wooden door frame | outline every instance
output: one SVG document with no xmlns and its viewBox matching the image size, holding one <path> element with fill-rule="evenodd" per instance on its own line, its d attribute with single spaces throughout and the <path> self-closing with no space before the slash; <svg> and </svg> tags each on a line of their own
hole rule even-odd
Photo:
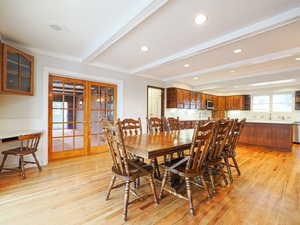
<svg viewBox="0 0 300 225">
<path fill-rule="evenodd" d="M 74 78 L 60 76 L 55 74 L 49 74 L 48 81 L 48 161 L 56 160 L 59 159 L 68 158 L 87 155 L 87 149 L 86 151 L 87 146 L 86 135 L 86 124 L 87 118 L 86 111 L 87 103 L 86 99 L 87 95 L 87 81 Z M 84 114 L 84 119 L 83 123 L 84 129 L 83 141 L 84 139 L 83 148 L 83 152 L 81 153 L 79 149 L 77 152 L 71 152 L 67 154 L 63 150 L 61 153 L 57 153 L 56 155 L 60 154 L 64 156 L 57 158 L 51 157 L 52 153 L 52 145 L 53 143 L 52 138 L 53 140 L 52 131 L 52 126 L 53 124 L 50 125 L 50 121 L 54 120 L 53 119 L 52 114 L 52 107 L 51 103 L 52 103 L 51 99 L 52 97 L 51 92 L 51 88 L 52 84 L 51 79 L 57 79 L 63 81 L 67 81 L 81 83 L 85 86 L 84 93 L 84 110 L 83 108 Z"/>
<path fill-rule="evenodd" d="M 84 128 L 84 144 L 83 149 L 84 151 L 82 155 L 87 155 L 91 154 L 90 148 L 91 148 L 89 137 L 90 135 L 90 127 L 88 123 L 90 122 L 90 106 L 91 102 L 90 95 L 91 85 L 97 85 L 109 87 L 114 87 L 114 120 L 118 119 L 117 118 L 118 108 L 118 85 L 116 84 L 105 83 L 103 82 L 91 81 L 83 79 L 61 76 L 57 74 L 49 73 L 48 80 L 48 122 L 47 120 L 48 126 L 48 136 L 47 134 L 48 142 L 48 161 L 57 160 L 51 157 L 52 151 L 52 123 L 50 127 L 50 121 L 52 121 L 52 109 L 51 102 L 52 104 L 51 97 L 52 99 L 51 92 L 51 87 L 52 83 L 51 80 L 56 78 L 63 81 L 71 81 L 80 83 L 84 84 L 85 88 L 84 93 L 84 109 L 83 107 L 84 115 L 84 122 L 83 120 Z M 69 158 L 73 157 L 71 153 Z M 76 154 L 75 156 L 82 156 Z M 64 159 L 63 158 L 58 159 Z"/>
<path fill-rule="evenodd" d="M 164 118 L 165 114 L 165 88 L 158 87 L 149 85 L 147 87 L 147 118 L 149 118 L 149 103 L 148 105 L 149 101 L 149 90 L 150 88 L 157 89 L 161 90 L 162 91 L 161 104 L 161 118 Z"/>
<path fill-rule="evenodd" d="M 114 88 L 114 120 L 117 120 L 118 117 L 117 117 L 118 93 L 118 85 L 114 84 L 110 84 L 101 82 L 93 81 L 87 81 L 87 123 L 89 123 L 89 125 L 87 125 L 87 133 L 86 131 L 87 139 L 87 144 L 86 153 L 87 155 L 92 154 L 94 154 L 107 151 L 107 146 L 105 146 L 98 151 L 94 151 L 94 153 L 91 148 L 91 142 L 89 137 L 91 136 L 91 130 L 90 123 L 91 117 L 90 119 L 91 105 L 91 87 L 92 85 L 96 85 Z"/>
</svg>

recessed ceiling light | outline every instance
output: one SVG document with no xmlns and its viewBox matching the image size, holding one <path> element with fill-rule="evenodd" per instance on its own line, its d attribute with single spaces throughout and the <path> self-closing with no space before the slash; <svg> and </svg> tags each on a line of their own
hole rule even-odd
<svg viewBox="0 0 300 225">
<path fill-rule="evenodd" d="M 51 25 L 49 25 L 50 28 L 56 31 L 61 31 L 64 29 L 58 25 L 54 24 Z"/>
<path fill-rule="evenodd" d="M 236 54 L 243 52 L 242 51 L 242 49 L 235 49 L 233 52 Z"/>
<path fill-rule="evenodd" d="M 196 80 L 200 79 L 197 77 L 192 78 L 195 80 Z"/>
<path fill-rule="evenodd" d="M 198 24 L 199 25 L 204 23 L 207 19 L 207 17 L 205 15 L 201 14 L 200 14 L 196 16 L 194 20 L 196 24 Z"/>
<path fill-rule="evenodd" d="M 288 80 L 281 80 L 275 81 L 265 82 L 250 84 L 252 86 L 261 86 L 274 84 L 289 83 L 297 81 L 294 79 L 290 79 Z"/>
<path fill-rule="evenodd" d="M 141 51 L 145 52 L 149 50 L 150 49 L 146 46 L 142 46 L 141 49 Z"/>
<path fill-rule="evenodd" d="M 299 61 L 300 61 L 300 57 L 297 57 L 296 60 Z"/>
<path fill-rule="evenodd" d="M 230 70 L 231 73 L 237 72 L 234 70 Z"/>
<path fill-rule="evenodd" d="M 185 66 L 186 68 L 190 66 L 189 64 L 184 64 L 184 68 Z"/>
</svg>

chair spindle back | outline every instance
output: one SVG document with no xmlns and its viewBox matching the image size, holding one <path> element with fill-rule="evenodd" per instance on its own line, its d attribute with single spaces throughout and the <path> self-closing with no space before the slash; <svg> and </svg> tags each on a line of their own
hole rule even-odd
<svg viewBox="0 0 300 225">
<path fill-rule="evenodd" d="M 21 140 L 21 151 L 29 150 L 33 150 L 37 151 L 39 142 L 40 142 L 41 134 L 42 133 L 38 133 L 36 134 L 26 135 L 20 136 L 19 140 Z"/>
<path fill-rule="evenodd" d="M 121 121 L 119 118 L 119 120 L 123 134 L 126 138 L 126 136 L 141 135 L 142 133 L 142 127 L 141 120 L 139 117 L 137 120 L 129 118 L 126 118 Z"/>
<path fill-rule="evenodd" d="M 167 126 L 169 131 L 173 131 L 180 130 L 180 126 L 179 117 L 176 118 L 172 117 L 168 117 L 170 118 L 167 118 Z"/>
<path fill-rule="evenodd" d="M 151 133 L 158 133 L 163 131 L 163 120 L 159 118 L 155 117 L 150 117 L 152 118 L 146 118 L 148 126 L 148 132 Z"/>
<path fill-rule="evenodd" d="M 217 123 L 213 139 L 212 140 L 212 146 L 211 150 L 209 154 L 209 159 L 212 160 L 218 160 L 220 157 L 225 146 L 228 142 L 228 139 L 230 131 L 231 131 L 234 120 L 225 120 L 221 119 L 223 120 L 218 120 Z"/>
<path fill-rule="evenodd" d="M 190 157 L 186 166 L 186 172 L 191 173 L 195 173 L 200 172 L 207 158 L 209 148 L 213 137 L 216 124 L 215 122 L 209 122 L 202 126 L 200 120 L 195 127 L 193 137 L 192 143 L 189 154 Z"/>
<path fill-rule="evenodd" d="M 242 131 L 246 121 L 246 119 L 244 119 L 240 121 L 236 120 L 236 124 L 235 122 L 233 129 L 232 130 L 231 137 L 229 145 L 230 147 L 229 146 L 229 151 L 233 152 L 235 149 L 240 137 Z"/>
<path fill-rule="evenodd" d="M 130 174 L 128 164 L 128 157 L 126 149 L 124 143 L 123 133 L 122 131 L 120 122 L 119 121 L 114 124 L 110 125 L 109 124 L 103 125 L 109 147 L 110 154 L 113 162 L 113 167 L 118 173 L 123 175 L 125 176 L 129 176 Z"/>
</svg>

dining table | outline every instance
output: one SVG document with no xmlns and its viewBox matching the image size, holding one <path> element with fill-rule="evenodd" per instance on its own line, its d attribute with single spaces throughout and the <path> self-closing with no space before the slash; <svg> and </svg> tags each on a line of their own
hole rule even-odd
<svg viewBox="0 0 300 225">
<path fill-rule="evenodd" d="M 164 156 L 178 152 L 182 152 L 185 150 L 189 149 L 192 143 L 194 129 L 183 129 L 185 130 L 168 131 L 152 133 L 130 136 L 125 137 L 124 143 L 128 152 L 136 156 L 146 159 L 151 160 L 153 167 L 155 167 L 156 159 L 161 156 Z"/>
</svg>

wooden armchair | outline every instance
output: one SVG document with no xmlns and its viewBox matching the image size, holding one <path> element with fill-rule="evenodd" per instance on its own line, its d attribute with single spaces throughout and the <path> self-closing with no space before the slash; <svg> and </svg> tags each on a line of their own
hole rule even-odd
<svg viewBox="0 0 300 225">
<path fill-rule="evenodd" d="M 148 176 L 153 194 L 154 200 L 158 205 L 158 201 L 155 188 L 153 176 L 153 169 L 151 165 L 148 165 L 139 160 L 133 159 L 129 159 L 124 143 L 123 134 L 121 127 L 121 123 L 118 122 L 114 125 L 103 126 L 106 132 L 107 141 L 109 146 L 109 150 L 113 163 L 112 169 L 113 175 L 111 182 L 108 189 L 106 200 L 108 200 L 112 189 L 114 189 L 125 185 L 124 206 L 124 210 L 123 215 L 126 222 L 127 218 L 128 205 L 134 201 L 129 202 L 129 195 L 131 191 L 136 197 L 141 198 L 130 186 L 131 183 L 144 176 Z M 117 177 L 121 178 L 124 182 L 120 184 L 114 185 Z"/>
<path fill-rule="evenodd" d="M 164 131 L 164 130 L 163 126 L 164 128 L 163 120 L 159 118 L 155 117 L 150 117 L 152 118 L 146 118 L 147 122 L 148 130 L 149 133 L 158 133 Z"/>
<path fill-rule="evenodd" d="M 224 170 L 223 171 L 224 163 L 222 162 L 223 158 L 223 153 L 226 143 L 228 143 L 228 138 L 234 121 L 232 120 L 218 120 L 217 123 L 215 131 L 210 148 L 208 156 L 207 164 L 207 168 L 210 179 L 211 185 L 212 185 L 213 193 L 216 193 L 214 178 L 213 176 L 218 175 L 222 175 L 224 180 L 224 182 L 227 186 L 228 183 Z"/>
<path fill-rule="evenodd" d="M 205 125 L 201 126 L 199 121 L 195 128 L 193 138 L 192 144 L 189 155 L 180 161 L 176 163 L 165 169 L 160 193 L 159 198 L 163 198 L 163 192 L 166 191 L 175 195 L 176 196 L 189 201 L 189 206 L 191 215 L 195 215 L 192 199 L 191 183 L 201 187 L 206 189 L 208 193 L 209 199 L 211 196 L 210 191 L 204 179 L 205 169 L 205 164 L 207 157 L 210 145 L 213 137 L 215 126 L 215 122 L 210 122 Z M 167 181 L 170 174 L 175 174 L 185 179 L 185 181 L 187 196 L 184 196 L 172 190 L 168 187 L 166 187 Z M 200 178 L 202 186 L 195 182 L 195 178 Z"/>
<path fill-rule="evenodd" d="M 27 178 L 26 177 L 25 170 L 25 165 L 28 164 L 36 164 L 40 172 L 42 169 L 37 158 L 35 153 L 38 149 L 38 145 L 40 140 L 41 134 L 42 133 L 38 133 L 36 134 L 22 136 L 19 138 L 21 141 L 21 147 L 1 152 L 4 156 L 2 163 L 0 167 L 0 172 L 1 174 L 2 170 L 7 170 L 20 171 L 23 179 Z M 17 169 L 13 168 L 4 168 L 4 165 L 8 155 L 19 157 L 19 166 Z M 23 157 L 27 155 L 32 155 L 34 161 L 25 161 Z"/>
<path fill-rule="evenodd" d="M 173 131 L 180 130 L 180 124 L 179 117 L 176 118 L 170 117 L 166 119 L 167 123 L 167 126 L 169 131 Z"/>
<path fill-rule="evenodd" d="M 228 143 L 225 146 L 225 148 L 223 154 L 224 160 L 226 164 L 229 176 L 230 176 L 230 181 L 233 182 L 232 172 L 231 171 L 231 167 L 234 167 L 237 171 L 238 175 L 240 176 L 241 174 L 237 161 L 235 157 L 236 156 L 236 152 L 235 150 L 237 145 L 242 131 L 246 121 L 246 119 L 244 119 L 240 121 L 236 120 L 231 131 L 228 139 Z M 230 164 L 229 160 L 230 158 L 233 162 L 233 164 Z"/>
<path fill-rule="evenodd" d="M 141 120 L 139 117 L 137 120 L 129 118 L 128 118 L 121 120 L 119 118 L 119 120 L 124 137 L 125 136 L 140 135 L 144 132 L 142 132 L 142 127 Z"/>
</svg>

